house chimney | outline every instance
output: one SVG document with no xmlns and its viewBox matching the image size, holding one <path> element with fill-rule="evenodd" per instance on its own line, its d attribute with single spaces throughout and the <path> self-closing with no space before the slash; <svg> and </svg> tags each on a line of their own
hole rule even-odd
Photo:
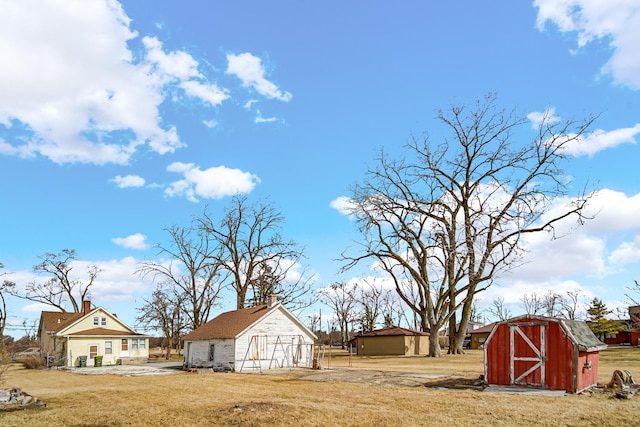
<svg viewBox="0 0 640 427">
<path fill-rule="evenodd" d="M 82 310 L 83 315 L 87 315 L 91 310 L 91 301 L 89 300 L 84 300 L 83 303 L 83 312 Z"/>
<path fill-rule="evenodd" d="M 272 308 L 273 307 L 278 303 L 278 299 L 277 295 L 273 295 L 273 294 L 268 296 L 268 308 Z"/>
</svg>

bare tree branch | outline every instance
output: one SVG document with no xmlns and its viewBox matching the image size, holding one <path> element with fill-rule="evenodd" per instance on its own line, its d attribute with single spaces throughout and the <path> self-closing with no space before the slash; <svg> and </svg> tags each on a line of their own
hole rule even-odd
<svg viewBox="0 0 640 427">
<path fill-rule="evenodd" d="M 143 276 L 151 276 L 155 281 L 173 289 L 172 293 L 180 302 L 180 307 L 186 319 L 187 326 L 192 329 L 196 329 L 208 320 L 212 308 L 216 303 L 220 294 L 222 280 L 220 273 L 224 271 L 219 262 L 219 248 L 211 241 L 210 236 L 197 228 L 173 226 L 165 229 L 171 240 L 168 245 L 157 245 L 160 255 L 168 256 L 169 260 L 164 262 L 152 261 L 145 261 L 140 264 L 136 272 Z"/>
<path fill-rule="evenodd" d="M 74 312 L 80 312 L 84 300 L 88 299 L 89 292 L 100 270 L 94 265 L 87 267 L 87 280 L 73 279 L 71 273 L 77 260 L 76 251 L 71 249 L 63 249 L 57 253 L 46 253 L 40 257 L 41 262 L 33 267 L 34 272 L 46 274 L 52 276 L 43 282 L 31 282 L 26 285 L 24 293 L 19 292 L 16 287 L 11 295 L 32 301 L 49 305 L 63 312 L 67 310 L 66 302 L 70 303 Z"/>
<path fill-rule="evenodd" d="M 237 196 L 232 199 L 231 207 L 225 211 L 223 219 L 218 223 L 205 211 L 202 217 L 198 219 L 199 227 L 218 245 L 217 260 L 220 265 L 228 274 L 226 283 L 236 294 L 236 305 L 238 309 L 244 308 L 246 304 L 265 304 L 270 294 L 278 295 L 280 302 L 294 309 L 310 305 L 309 291 L 312 278 L 306 275 L 306 268 L 299 264 L 304 257 L 302 249 L 292 240 L 286 240 L 281 236 L 280 231 L 284 218 L 272 205 L 261 203 L 249 204 L 245 196 Z"/>
</svg>

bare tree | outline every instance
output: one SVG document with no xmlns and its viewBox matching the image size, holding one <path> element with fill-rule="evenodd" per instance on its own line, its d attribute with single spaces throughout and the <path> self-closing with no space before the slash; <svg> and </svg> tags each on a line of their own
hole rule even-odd
<svg viewBox="0 0 640 427">
<path fill-rule="evenodd" d="M 580 140 L 594 120 L 560 122 L 547 113 L 538 121 L 531 141 L 516 141 L 514 137 L 530 127 L 530 122 L 513 111 L 498 110 L 495 95 L 489 95 L 471 111 L 462 106 L 452 106 L 447 112 L 439 111 L 438 118 L 452 133 L 439 144 L 432 143 L 427 135 L 409 141 L 405 159 L 391 159 L 381 152 L 376 168 L 369 170 L 365 180 L 351 188 L 352 213 L 363 236 L 359 253 L 353 255 L 343 254 L 346 270 L 363 261 L 373 262 L 393 278 L 403 301 L 420 316 L 422 328 L 435 336 L 445 322 L 449 322 L 451 333 L 450 353 L 460 353 L 475 296 L 489 287 L 496 276 L 517 266 L 523 254 L 521 238 L 524 234 L 549 231 L 552 238 L 555 224 L 568 217 L 575 217 L 580 224 L 584 218 L 583 210 L 591 196 L 585 193 L 578 196 L 563 210 L 550 214 L 552 202 L 568 193 L 569 185 L 562 172 L 562 164 L 568 157 L 566 146 Z M 410 283 L 420 294 L 419 304 L 414 305 L 405 297 L 401 283 Z M 440 350 L 436 339 L 429 349 L 430 356 L 440 356 Z M 461 315 L 459 325 L 455 316 L 459 308 Z"/>
<path fill-rule="evenodd" d="M 87 268 L 87 280 L 74 279 L 71 273 L 74 267 L 74 262 L 78 261 L 76 251 L 72 249 L 63 249 L 57 253 L 46 253 L 40 257 L 41 262 L 33 267 L 34 272 L 46 274 L 52 276 L 43 282 L 31 282 L 26 285 L 24 293 L 20 292 L 15 287 L 11 295 L 51 306 L 65 313 L 67 307 L 66 302 L 70 303 L 74 312 L 80 312 L 84 300 L 88 297 L 90 289 L 100 271 L 97 266 L 92 265 Z"/>
<path fill-rule="evenodd" d="M 154 280 L 166 287 L 173 288 L 172 293 L 180 304 L 186 326 L 191 329 L 196 329 L 208 320 L 211 309 L 217 302 L 221 288 L 222 279 L 219 275 L 223 269 L 219 262 L 219 249 L 208 233 L 203 232 L 198 228 L 173 226 L 165 229 L 171 240 L 168 245 L 156 245 L 160 255 L 168 256 L 169 260 L 163 261 L 144 261 L 139 264 L 137 272 L 143 276 L 152 276 Z"/>
<path fill-rule="evenodd" d="M 363 284 L 359 289 L 359 296 L 358 300 L 359 314 L 358 316 L 362 327 L 362 332 L 368 332 L 375 329 L 382 311 L 382 308 L 386 297 L 389 291 L 373 283 L 363 280 Z"/>
<path fill-rule="evenodd" d="M 138 308 L 139 315 L 136 320 L 143 325 L 159 331 L 163 334 L 163 337 L 167 344 L 166 350 L 165 359 L 169 361 L 172 348 L 178 349 L 180 338 L 186 327 L 183 316 L 181 316 L 184 294 L 175 294 L 176 287 L 165 289 L 162 285 L 158 285 L 153 292 L 150 299 L 144 299 L 144 305 Z"/>
<path fill-rule="evenodd" d="M 541 309 L 546 317 L 556 317 L 560 314 L 561 308 L 561 296 L 552 291 L 553 290 L 548 289 L 542 296 L 540 300 Z"/>
<path fill-rule="evenodd" d="M 320 315 L 317 313 L 314 313 L 310 314 L 305 317 L 307 321 L 307 325 L 311 331 L 315 333 L 317 332 L 321 332 L 320 330 L 320 326 L 321 320 Z"/>
<path fill-rule="evenodd" d="M 289 306 L 304 305 L 303 298 L 309 295 L 310 279 L 303 273 L 295 272 L 304 253 L 293 240 L 286 240 L 281 236 L 280 231 L 284 218 L 272 205 L 261 203 L 249 204 L 245 196 L 235 196 L 219 224 L 205 211 L 199 222 L 201 229 L 215 240 L 220 250 L 217 255 L 218 263 L 229 273 L 227 282 L 236 294 L 236 306 L 239 310 L 249 303 L 258 304 L 266 303 L 269 294 L 277 294 L 282 303 Z"/>
<path fill-rule="evenodd" d="M 640 283 L 638 280 L 634 280 L 634 285 L 630 286 L 626 286 L 626 289 L 631 292 L 629 293 L 625 293 L 625 295 L 628 299 L 632 306 L 633 305 L 640 305 Z"/>
<path fill-rule="evenodd" d="M 0 386 L 4 382 L 6 370 L 8 369 L 9 363 L 9 359 L 5 341 L 4 333 L 7 323 L 8 316 L 5 295 L 11 293 L 15 287 L 15 283 L 4 279 L 0 285 Z M 9 274 L 8 272 L 0 272 L 0 278 Z M 4 265 L 0 263 L 0 269 L 4 269 Z"/>
<path fill-rule="evenodd" d="M 571 320 L 576 320 L 579 306 L 579 299 L 583 296 L 579 290 L 570 290 L 566 292 L 566 297 L 561 297 L 559 301 L 560 306 L 560 310 L 559 314 L 564 317 Z"/>
<path fill-rule="evenodd" d="M 352 284 L 344 282 L 337 282 L 331 284 L 326 288 L 320 290 L 318 293 L 322 302 L 328 306 L 333 310 L 340 328 L 341 340 L 341 346 L 343 350 L 350 339 L 350 331 L 349 324 L 355 319 L 356 311 L 358 289 L 358 285 L 354 283 Z"/>
<path fill-rule="evenodd" d="M 407 323 L 409 323 L 406 318 L 406 314 L 401 303 L 394 294 L 394 293 L 388 290 L 382 297 L 381 306 L 381 312 L 383 320 L 383 324 L 385 327 L 394 326 L 400 326 L 404 318 Z"/>
<path fill-rule="evenodd" d="M 525 313 L 530 316 L 533 315 L 538 315 L 542 309 L 542 305 L 541 300 L 537 293 L 534 292 L 530 294 L 523 294 L 520 300 L 522 302 Z"/>
<path fill-rule="evenodd" d="M 488 309 L 489 313 L 494 317 L 498 319 L 498 321 L 505 321 L 511 317 L 511 311 L 508 306 L 504 302 L 504 298 L 498 297 L 492 301 L 491 305 Z"/>
</svg>

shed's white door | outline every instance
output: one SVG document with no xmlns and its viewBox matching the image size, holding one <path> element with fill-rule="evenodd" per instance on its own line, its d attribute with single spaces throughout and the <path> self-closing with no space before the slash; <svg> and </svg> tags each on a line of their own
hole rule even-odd
<svg viewBox="0 0 640 427">
<path fill-rule="evenodd" d="M 546 322 L 531 322 L 529 323 L 515 323 L 509 324 L 510 332 L 510 383 L 513 385 L 523 385 L 540 387 L 544 388 L 545 370 L 545 350 L 546 346 L 545 339 L 545 334 Z"/>
</svg>

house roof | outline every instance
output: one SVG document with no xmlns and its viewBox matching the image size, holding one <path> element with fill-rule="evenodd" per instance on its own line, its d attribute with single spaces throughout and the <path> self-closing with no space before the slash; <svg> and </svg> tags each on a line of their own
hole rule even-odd
<svg viewBox="0 0 640 427">
<path fill-rule="evenodd" d="M 78 312 L 61 312 L 43 311 L 41 314 L 41 320 L 47 333 L 56 333 L 69 325 L 82 318 L 85 314 Z"/>
<path fill-rule="evenodd" d="M 414 336 L 416 335 L 427 336 L 431 335 L 427 332 L 418 331 L 395 326 L 389 326 L 377 330 L 371 331 L 357 335 L 356 337 L 364 337 L 387 336 Z"/>
<path fill-rule="evenodd" d="M 145 335 L 136 333 L 134 330 L 119 319 L 113 314 L 101 307 L 98 307 L 86 313 L 82 312 L 57 312 L 45 311 L 41 312 L 41 316 L 39 330 L 44 330 L 48 335 L 71 336 L 87 335 L 114 336 L 126 336 L 130 335 L 137 336 L 147 336 Z M 69 334 L 64 333 L 84 319 L 94 315 L 99 312 L 103 313 L 110 317 L 115 321 L 128 330 L 122 331 L 103 328 L 95 328 L 87 329 Z M 101 331 L 96 333 L 89 333 L 89 331 Z M 108 333 L 103 332 L 108 331 Z"/>
<path fill-rule="evenodd" d="M 85 330 L 69 334 L 69 336 L 146 336 L 132 331 L 125 331 L 117 330 L 102 328 L 93 328 Z"/>
<path fill-rule="evenodd" d="M 473 330 L 472 330 L 467 333 L 471 334 L 490 333 L 495 325 L 496 324 L 495 322 L 490 324 L 489 324 Z"/>
<path fill-rule="evenodd" d="M 222 313 L 213 319 L 207 322 L 191 332 L 182 337 L 186 340 L 202 340 L 214 338 L 234 338 L 239 334 L 264 316 L 280 306 L 279 304 L 270 308 L 266 305 L 262 305 L 249 308 L 241 309 Z"/>
</svg>

